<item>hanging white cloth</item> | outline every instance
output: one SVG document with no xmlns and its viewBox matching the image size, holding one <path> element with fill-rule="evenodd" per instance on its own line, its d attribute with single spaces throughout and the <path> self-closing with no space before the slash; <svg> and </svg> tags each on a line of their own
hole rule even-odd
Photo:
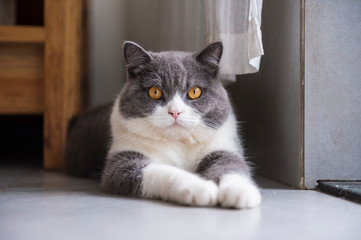
<svg viewBox="0 0 361 240">
<path fill-rule="evenodd" d="M 224 47 L 223 55 L 220 66 L 221 79 L 235 80 L 235 74 L 244 74 L 257 72 L 259 68 L 261 55 L 263 55 L 262 37 L 260 27 L 261 18 L 262 0 L 154 0 L 150 1 L 146 0 L 128 0 L 125 5 L 126 23 L 126 40 L 132 40 L 153 51 L 170 50 L 196 51 L 202 49 L 209 43 L 222 40 Z"/>
<path fill-rule="evenodd" d="M 263 53 L 262 37 L 260 27 L 261 18 L 262 0 L 204 0 L 207 28 L 207 42 L 222 41 L 224 46 L 223 55 L 220 64 L 220 74 L 244 74 L 257 72 L 259 69 L 261 56 Z M 225 76 L 229 79 L 230 76 Z"/>
</svg>

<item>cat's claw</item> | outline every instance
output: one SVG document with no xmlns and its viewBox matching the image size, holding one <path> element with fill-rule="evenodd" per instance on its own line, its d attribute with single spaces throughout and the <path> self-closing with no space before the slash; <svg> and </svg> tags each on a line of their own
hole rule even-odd
<svg viewBox="0 0 361 240">
<path fill-rule="evenodd" d="M 251 208 L 257 206 L 261 203 L 261 197 L 260 192 L 256 185 L 247 177 L 241 175 L 235 174 L 229 174 L 222 177 L 220 182 L 218 196 L 218 201 L 221 206 L 225 208 Z"/>
</svg>

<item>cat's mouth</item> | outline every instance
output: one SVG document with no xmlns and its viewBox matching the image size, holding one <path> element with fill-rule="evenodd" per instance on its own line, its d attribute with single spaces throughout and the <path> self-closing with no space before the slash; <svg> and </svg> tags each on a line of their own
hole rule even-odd
<svg viewBox="0 0 361 240">
<path fill-rule="evenodd" d="M 187 121 L 179 120 L 178 119 L 170 122 L 162 127 L 161 128 L 165 129 L 163 130 L 171 131 L 171 132 L 175 131 L 179 133 L 181 132 L 185 132 L 189 131 L 190 127 L 191 129 L 192 127 L 190 123 L 187 124 Z"/>
<path fill-rule="evenodd" d="M 195 127 L 199 124 L 199 120 L 196 118 L 188 117 L 184 117 L 182 116 L 176 119 L 171 119 L 173 120 L 169 122 L 168 128 L 173 129 L 177 129 L 185 131 L 189 131 L 189 130 L 194 128 Z"/>
<path fill-rule="evenodd" d="M 167 115 L 163 114 L 154 114 L 153 116 L 149 117 L 149 122 L 155 127 L 162 131 L 164 131 L 168 132 L 168 130 L 172 132 L 176 130 L 176 132 L 184 134 L 188 134 L 189 130 L 192 129 L 198 125 L 200 121 L 197 117 L 193 116 L 189 116 L 185 113 L 182 113 L 182 115 L 176 118 L 173 117 L 168 114 Z"/>
<path fill-rule="evenodd" d="M 180 124 L 179 123 L 179 122 L 175 120 L 173 123 L 174 124 L 172 124 L 168 127 L 173 128 L 186 128 Z"/>
<path fill-rule="evenodd" d="M 166 127 L 166 128 L 171 129 L 185 128 L 179 121 L 175 120 L 167 126 Z"/>
</svg>

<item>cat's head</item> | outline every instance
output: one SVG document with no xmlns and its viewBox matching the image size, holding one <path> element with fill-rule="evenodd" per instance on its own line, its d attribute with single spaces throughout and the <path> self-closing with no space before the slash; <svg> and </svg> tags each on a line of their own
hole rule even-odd
<svg viewBox="0 0 361 240">
<path fill-rule="evenodd" d="M 221 58 L 223 49 L 221 41 L 211 44 L 199 53 L 181 52 L 149 52 L 133 42 L 125 42 L 123 46 L 125 59 L 128 72 L 128 78 L 122 91 L 120 98 L 119 111 L 125 120 L 136 123 L 142 131 L 157 132 L 166 137 L 180 139 L 188 137 L 201 129 L 213 131 L 219 128 L 226 120 L 231 111 L 231 106 L 227 93 L 218 78 L 219 62 Z"/>
</svg>

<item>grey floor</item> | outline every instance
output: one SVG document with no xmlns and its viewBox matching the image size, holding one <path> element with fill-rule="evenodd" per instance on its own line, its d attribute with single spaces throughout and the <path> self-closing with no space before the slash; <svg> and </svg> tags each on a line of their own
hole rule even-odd
<svg viewBox="0 0 361 240">
<path fill-rule="evenodd" d="M 49 172 L 32 168 L 0 166 L 0 239 L 5 240 L 20 239 L 33 240 L 50 239 L 161 239 L 208 239 L 226 240 L 232 239 L 361 239 L 361 205 L 314 191 L 302 191 L 290 189 L 282 185 L 263 179 L 259 179 L 262 189 L 263 202 L 260 207 L 250 210 L 234 210 L 215 208 L 197 208 L 185 207 L 156 201 L 127 198 L 103 194 L 99 190 L 97 182 L 90 180 L 68 177 L 59 172 Z"/>
</svg>

